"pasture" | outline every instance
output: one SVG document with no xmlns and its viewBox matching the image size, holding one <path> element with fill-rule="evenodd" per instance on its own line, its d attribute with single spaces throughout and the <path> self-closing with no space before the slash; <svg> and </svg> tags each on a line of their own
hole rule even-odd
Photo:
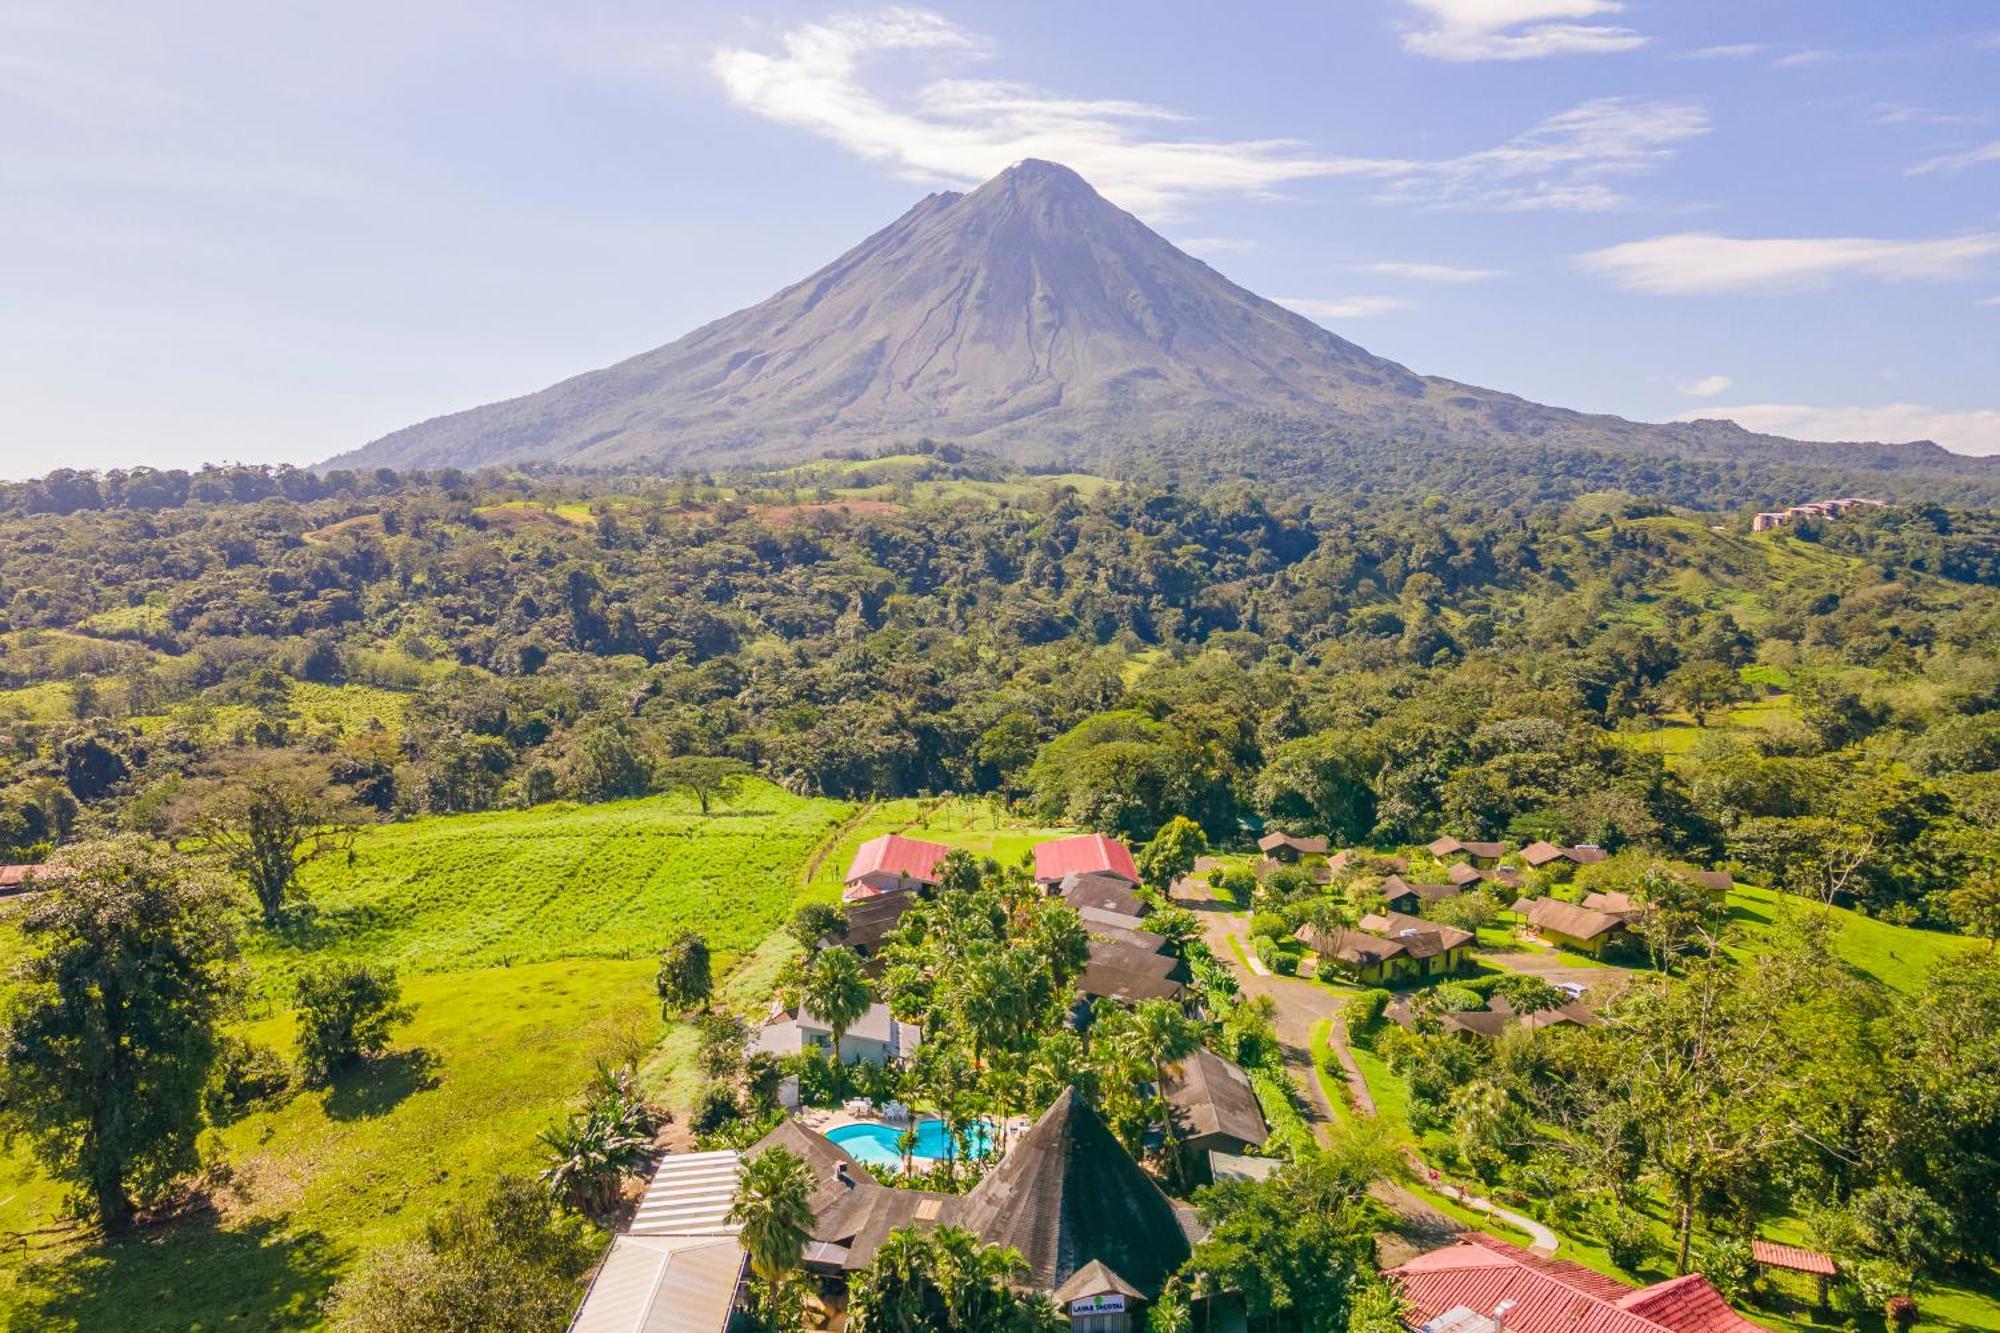
<svg viewBox="0 0 2000 1333">
<path fill-rule="evenodd" d="M 387 1057 L 318 1091 L 301 1090 L 211 1132 L 209 1159 L 216 1167 L 200 1205 L 113 1244 L 69 1228 L 61 1214 L 63 1188 L 41 1173 L 22 1142 L 0 1149 L 0 1233 L 10 1257 L 0 1265 L 0 1328 L 44 1330 L 313 1329 L 330 1286 L 368 1249 L 411 1235 L 439 1207 L 481 1191 L 498 1172 L 536 1167 L 535 1134 L 560 1118 L 599 1060 L 639 1062 L 646 1083 L 676 1101 L 674 1061 L 654 1053 L 664 1033 L 652 987 L 653 951 L 682 924 L 706 931 L 722 965 L 755 949 L 791 912 L 813 851 L 853 809 L 754 783 L 707 818 L 680 797 L 428 819 L 370 829 L 357 840 L 353 864 L 340 857 L 310 868 L 313 910 L 301 926 L 276 936 L 245 927 L 254 994 L 238 1031 L 289 1056 L 296 1022 L 287 1002 L 289 976 L 316 958 L 336 955 L 397 965 L 415 1013 Z M 11 904 L 0 910 L 0 963 L 19 952 Z M 726 998 L 739 999 L 748 977 L 722 981 Z"/>
</svg>

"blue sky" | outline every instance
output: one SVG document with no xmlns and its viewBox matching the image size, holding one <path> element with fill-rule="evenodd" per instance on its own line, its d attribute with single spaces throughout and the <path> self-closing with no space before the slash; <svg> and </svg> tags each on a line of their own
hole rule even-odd
<svg viewBox="0 0 2000 1333">
<path fill-rule="evenodd" d="M 582 3 L 0 3 L 0 473 L 19 477 L 56 467 L 314 460 L 431 415 L 527 391 L 670 340 L 805 275 L 933 189 L 966 186 L 1029 154 L 1068 162 L 1115 200 L 1245 285 L 1413 367 L 1559 404 L 1653 419 L 1701 413 L 1817 438 L 1934 438 L 1964 452 L 2000 453 L 2000 3 L 1988 0 L 1617 3 L 1612 0 L 1339 0 L 1242 8 L 1254 21 L 1205 3 L 992 3 L 908 7 Z"/>
</svg>

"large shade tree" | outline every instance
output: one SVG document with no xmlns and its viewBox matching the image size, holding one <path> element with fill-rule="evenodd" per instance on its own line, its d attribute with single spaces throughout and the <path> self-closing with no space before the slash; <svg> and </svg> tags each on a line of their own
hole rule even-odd
<svg viewBox="0 0 2000 1333">
<path fill-rule="evenodd" d="M 36 899 L 20 919 L 28 952 L 7 1008 L 0 1063 L 0 1119 L 27 1138 L 51 1173 L 75 1183 L 94 1215 L 109 1230 L 128 1224 L 136 1202 L 156 1194 L 198 1165 L 198 1138 L 204 1123 L 202 1093 L 218 1048 L 218 1028 L 238 992 L 229 890 L 189 860 L 132 838 L 122 838 L 67 851 L 62 887 Z"/>
</svg>

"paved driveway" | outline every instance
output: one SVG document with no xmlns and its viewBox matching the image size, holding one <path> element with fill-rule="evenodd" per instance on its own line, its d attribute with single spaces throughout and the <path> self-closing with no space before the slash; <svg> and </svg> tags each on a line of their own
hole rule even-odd
<svg viewBox="0 0 2000 1333">
<path fill-rule="evenodd" d="M 1480 953 L 1479 960 L 1490 965 L 1538 977 L 1552 985 L 1573 984 L 1584 987 L 1586 992 L 1622 981 L 1632 975 L 1632 970 L 1621 967 L 1580 963 L 1559 952 L 1527 949 L 1503 952 Z"/>
</svg>

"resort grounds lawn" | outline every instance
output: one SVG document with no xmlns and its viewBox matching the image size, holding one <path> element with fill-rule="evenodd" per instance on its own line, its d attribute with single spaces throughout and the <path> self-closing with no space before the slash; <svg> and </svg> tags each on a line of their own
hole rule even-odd
<svg viewBox="0 0 2000 1333">
<path fill-rule="evenodd" d="M 397 965 L 414 1015 L 383 1060 L 212 1131 L 207 1157 L 217 1168 L 204 1205 L 112 1245 L 74 1233 L 61 1218 L 63 1187 L 42 1175 L 22 1141 L 0 1151 L 0 1329 L 29 1330 L 311 1329 L 331 1284 L 370 1248 L 414 1234 L 440 1206 L 482 1193 L 499 1171 L 537 1168 L 536 1134 L 566 1113 L 600 1061 L 638 1063 L 644 1083 L 678 1108 L 692 1089 L 676 1075 L 692 1040 L 664 1029 L 653 989 L 654 951 L 681 924 L 707 931 L 720 969 L 739 957 L 744 965 L 720 981 L 725 1002 L 747 1008 L 767 995 L 789 942 L 777 932 L 799 899 L 807 863 L 854 808 L 756 783 L 707 819 L 683 798 L 426 819 L 364 831 L 351 867 L 342 858 L 312 867 L 313 921 L 275 938 L 245 927 L 253 994 L 239 1032 L 290 1057 L 295 1029 L 287 977 L 330 954 Z M 19 955 L 18 903 L 0 907 L 0 965 Z"/>
<path fill-rule="evenodd" d="M 1929 970 L 1940 961 L 1985 947 L 1967 936 L 1900 926 L 1837 907 L 1830 910 L 1838 926 L 1833 941 L 1834 953 L 1853 969 L 1884 985 L 1903 992 L 1919 991 Z M 1739 884 L 1728 896 L 1729 918 L 1753 948 L 1787 912 L 1808 915 L 1828 911 L 1819 902 L 1768 889 Z"/>
</svg>

